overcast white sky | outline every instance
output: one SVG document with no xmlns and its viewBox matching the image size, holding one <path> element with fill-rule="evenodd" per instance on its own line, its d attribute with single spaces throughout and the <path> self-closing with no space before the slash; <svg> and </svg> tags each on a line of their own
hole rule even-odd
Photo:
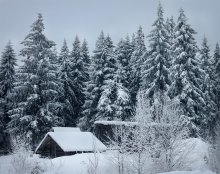
<svg viewBox="0 0 220 174">
<path fill-rule="evenodd" d="M 127 34 L 131 34 L 136 31 L 139 25 L 141 25 L 146 35 L 151 29 L 152 24 L 156 17 L 156 14 L 158 2 L 157 0 L 0 0 L 0 51 L 2 51 L 6 43 L 11 40 L 17 53 L 18 53 L 21 47 L 20 43 L 28 33 L 30 29 L 30 25 L 36 20 L 37 13 L 42 13 L 44 18 L 45 28 L 45 33 L 48 38 L 56 42 L 59 51 L 64 38 L 66 38 L 71 50 L 72 48 L 72 42 L 77 34 L 81 39 L 86 38 L 90 46 L 90 52 L 94 48 L 95 42 L 101 30 L 111 35 L 115 44 L 116 44 L 119 39 Z M 186 14 L 189 19 L 189 22 L 198 33 L 196 37 L 199 45 L 204 35 L 207 36 L 209 43 L 212 48 L 215 46 L 216 42 L 220 42 L 220 0 L 161 0 L 165 13 L 165 17 L 174 16 L 175 20 L 177 19 L 178 11 L 181 6 L 184 9 Z"/>
</svg>

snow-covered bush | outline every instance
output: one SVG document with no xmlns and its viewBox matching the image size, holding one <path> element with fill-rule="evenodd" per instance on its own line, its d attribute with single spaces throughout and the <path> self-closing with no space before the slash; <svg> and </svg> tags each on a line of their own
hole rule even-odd
<svg viewBox="0 0 220 174">
<path fill-rule="evenodd" d="M 18 138 L 15 140 L 14 138 L 12 141 L 13 152 L 12 157 L 10 163 L 10 167 L 8 173 L 11 174 L 41 174 L 45 171 L 43 166 L 40 163 L 38 156 L 34 154 L 33 153 L 23 140 L 22 140 Z"/>
<path fill-rule="evenodd" d="M 10 165 L 11 166 L 9 170 L 9 174 L 41 174 L 45 171 L 44 170 L 40 164 L 37 157 L 30 152 L 23 148 L 13 154 Z"/>
<path fill-rule="evenodd" d="M 180 114 L 179 108 L 179 104 L 175 100 L 171 101 L 168 97 L 162 96 L 158 94 L 155 98 L 153 111 L 151 111 L 150 103 L 145 95 L 140 92 L 138 96 L 138 103 L 136 111 L 136 121 L 139 122 L 139 127 L 142 127 L 143 132 L 146 132 L 145 137 L 141 137 L 149 142 L 144 144 L 148 146 L 148 150 L 152 159 L 154 164 L 152 169 L 156 172 L 165 172 L 184 168 L 185 166 L 183 160 L 190 152 L 191 148 L 187 149 L 187 151 L 183 152 L 182 149 L 185 145 L 185 141 L 182 141 L 188 137 L 189 131 L 188 127 L 189 121 L 185 116 Z"/>
</svg>

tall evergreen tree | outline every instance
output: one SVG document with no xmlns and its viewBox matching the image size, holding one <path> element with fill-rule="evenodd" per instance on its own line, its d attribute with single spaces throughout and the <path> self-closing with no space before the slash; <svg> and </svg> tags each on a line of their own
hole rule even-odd
<svg viewBox="0 0 220 174">
<path fill-rule="evenodd" d="M 77 118 L 77 122 L 82 116 L 82 108 L 85 101 L 85 92 L 84 94 L 86 82 L 88 78 L 86 67 L 85 68 L 86 64 L 84 62 L 85 57 L 82 56 L 81 47 L 80 42 L 78 37 L 76 36 L 75 40 L 73 44 L 73 49 L 70 55 L 70 59 L 72 64 L 72 71 L 74 87 L 74 91 L 76 99 L 76 100 L 73 107 L 74 107 L 75 113 L 75 118 Z"/>
<path fill-rule="evenodd" d="M 70 54 L 68 46 L 66 41 L 64 38 L 63 44 L 60 51 L 58 58 L 58 62 L 60 65 L 64 62 L 68 60 L 69 60 L 70 56 Z"/>
<path fill-rule="evenodd" d="M 83 74 L 85 82 L 88 82 L 90 79 L 89 72 L 90 74 L 90 68 L 91 62 L 89 54 L 88 44 L 86 40 L 84 40 L 81 47 L 82 60 L 84 69 L 84 74 Z"/>
<path fill-rule="evenodd" d="M 119 75 L 122 75 L 122 73 L 118 74 L 118 72 L 122 72 L 122 62 L 117 62 L 115 52 L 113 49 L 113 44 L 110 37 L 108 35 L 105 40 L 106 48 L 106 57 L 104 71 L 104 84 L 102 88 L 101 96 L 98 103 L 97 109 L 96 120 L 128 120 L 131 116 L 131 103 L 130 96 L 128 90 L 125 86 L 123 86 L 122 80 L 124 77 Z"/>
<path fill-rule="evenodd" d="M 92 59 L 92 72 L 90 84 L 88 85 L 87 92 L 88 95 L 84 105 L 84 118 L 80 121 L 85 127 L 92 128 L 92 125 L 95 120 L 115 120 L 116 116 L 115 114 L 117 110 L 115 105 L 117 93 L 117 87 L 115 79 L 115 75 L 117 70 L 116 57 L 114 51 L 114 45 L 109 35 L 105 37 L 103 31 L 98 38 Z"/>
<path fill-rule="evenodd" d="M 20 137 L 29 142 L 32 146 L 36 146 L 41 139 L 44 134 L 50 130 L 54 126 L 63 125 L 63 119 L 59 115 L 61 109 L 62 111 L 63 104 L 58 101 L 58 99 L 62 93 L 62 84 L 58 81 L 54 72 L 54 68 L 51 64 L 51 57 L 53 57 L 51 49 L 55 45 L 53 41 L 48 40 L 43 33 L 44 29 L 43 18 L 41 14 L 39 14 L 37 20 L 32 24 L 30 33 L 27 35 L 22 43 L 25 47 L 20 51 L 21 55 L 25 57 L 24 64 L 18 72 L 18 78 L 19 78 L 14 91 L 16 103 L 16 105 L 10 112 L 11 121 L 8 126 L 12 134 Z"/>
<path fill-rule="evenodd" d="M 10 119 L 8 115 L 9 108 L 7 107 L 10 107 L 10 95 L 12 92 L 14 86 L 15 76 L 15 72 L 16 60 L 15 53 L 10 42 L 6 45 L 4 52 L 3 52 L 1 57 L 0 72 L 0 97 L 3 99 L 5 104 L 4 104 L 3 108 L 4 112 L 3 121 L 6 125 L 8 123 Z"/>
<path fill-rule="evenodd" d="M 216 112 L 216 107 L 214 89 L 214 84 L 215 78 L 213 72 L 214 72 L 213 61 L 213 60 L 210 55 L 210 49 L 208 45 L 208 42 L 206 37 L 204 37 L 200 51 L 201 65 L 202 70 L 203 68 L 204 74 L 202 88 L 203 93 L 206 104 L 206 107 L 204 108 L 205 112 L 204 111 L 205 116 L 204 121 L 204 127 L 208 130 L 203 132 L 207 134 L 202 135 L 206 137 L 206 138 L 211 137 L 214 131 L 213 122 L 215 120 Z"/>
<path fill-rule="evenodd" d="M 217 43 L 214 51 L 213 60 L 213 76 L 215 80 L 214 81 L 214 90 L 215 102 L 216 106 L 215 111 L 216 111 L 215 118 L 210 126 L 214 127 L 213 138 L 216 138 L 217 134 L 216 134 L 219 129 L 220 117 L 220 51 L 219 44 Z"/>
<path fill-rule="evenodd" d="M 187 116 L 191 119 L 192 123 L 198 127 L 192 127 L 192 136 L 196 136 L 198 132 L 196 128 L 199 127 L 200 129 L 203 124 L 204 118 L 204 112 L 203 108 L 205 104 L 204 98 L 203 97 L 203 93 L 201 89 L 202 79 L 203 72 L 200 67 L 200 63 L 196 55 L 198 50 L 194 36 L 196 33 L 187 22 L 187 19 L 182 9 L 180 9 L 177 24 L 175 28 L 175 35 L 173 47 L 175 56 L 174 64 L 172 66 L 172 84 L 169 93 L 171 98 L 175 97 L 180 101 L 182 108 L 183 114 Z"/>
<path fill-rule="evenodd" d="M 74 105 L 76 102 L 76 97 L 74 89 L 75 85 L 73 81 L 72 64 L 72 63 L 70 60 L 70 53 L 67 44 L 65 39 L 62 45 L 59 57 L 60 67 L 59 74 L 59 78 L 61 81 L 63 89 L 63 96 L 61 99 L 62 102 L 63 100 L 64 106 L 62 113 L 64 121 L 64 125 L 67 126 L 76 126 L 75 110 Z"/>
<path fill-rule="evenodd" d="M 151 31 L 149 36 L 148 36 L 150 44 L 149 52 L 143 67 L 142 78 L 142 88 L 146 93 L 146 94 L 150 99 L 152 107 L 154 107 L 154 104 L 155 94 L 159 94 L 163 96 L 167 91 L 171 83 L 169 71 L 169 62 L 170 58 L 169 49 L 170 51 L 169 35 L 166 29 L 166 28 L 163 16 L 163 9 L 161 5 L 162 4 L 159 4 L 157 14 L 157 18 L 153 25 L 154 29 Z M 163 97 L 162 96 L 161 101 Z"/>
<path fill-rule="evenodd" d="M 6 45 L 1 57 L 0 70 L 0 105 L 1 103 L 0 110 L 0 149 L 6 151 L 10 150 L 10 146 L 9 135 L 6 130 L 8 124 L 10 120 L 9 113 L 8 115 L 9 110 L 13 107 L 12 93 L 13 87 L 14 89 L 15 75 L 16 57 L 12 46 L 10 42 Z"/>
<path fill-rule="evenodd" d="M 125 39 L 121 39 L 117 46 L 115 51 L 119 68 L 120 72 L 117 73 L 120 73 L 120 77 L 121 83 L 122 83 L 124 87 L 128 88 L 130 83 L 131 69 L 130 63 L 131 57 L 133 53 L 133 47 L 129 37 L 128 35 Z"/>
<path fill-rule="evenodd" d="M 137 32 L 133 41 L 135 45 L 134 44 L 134 49 L 133 54 L 132 54 L 130 63 L 131 67 L 131 72 L 129 90 L 131 95 L 132 105 L 135 106 L 136 104 L 136 99 L 138 91 L 140 87 L 141 81 L 141 66 L 144 61 L 144 54 L 146 53 L 146 49 L 144 39 L 145 38 L 144 34 L 142 30 L 142 27 L 140 26 Z"/>
<path fill-rule="evenodd" d="M 115 119 L 115 115 L 116 109 L 114 102 L 116 98 L 116 92 L 117 90 L 115 84 L 114 77 L 115 79 L 115 74 L 117 70 L 116 59 L 116 57 L 114 53 L 114 46 L 112 41 L 109 35 L 107 35 L 104 40 L 104 47 L 103 72 L 103 86 L 101 86 L 101 94 L 97 107 L 97 114 L 95 115 L 95 119 L 98 120 L 113 120 Z"/>
<path fill-rule="evenodd" d="M 103 70 L 104 70 L 105 50 L 105 44 L 104 46 L 105 39 L 104 32 L 102 31 L 99 36 L 96 42 L 96 46 L 94 51 L 93 52 L 94 54 L 91 60 L 91 69 L 90 67 L 91 72 L 90 81 L 87 86 L 86 91 L 86 99 L 83 107 L 84 109 L 83 114 L 83 118 L 81 118 L 79 125 L 82 129 L 88 130 L 92 129 L 94 121 L 95 121 L 95 116 L 97 112 L 97 107 L 99 100 L 101 96 L 102 89 L 100 88 L 103 86 L 104 82 L 104 74 Z"/>
</svg>

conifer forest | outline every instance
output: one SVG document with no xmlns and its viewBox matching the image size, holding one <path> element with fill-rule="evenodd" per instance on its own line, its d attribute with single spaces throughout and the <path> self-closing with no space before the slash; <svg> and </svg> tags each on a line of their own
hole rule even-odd
<svg viewBox="0 0 220 174">
<path fill-rule="evenodd" d="M 132 173 L 130 169 L 125 172 L 128 167 L 123 162 L 130 151 L 138 155 L 139 162 L 144 159 L 139 157 L 146 149 L 146 144 L 151 157 L 162 161 L 159 166 L 166 165 L 154 172 L 166 172 L 182 169 L 171 161 L 177 158 L 171 152 L 171 139 L 174 143 L 189 139 L 198 139 L 209 144 L 209 156 L 207 162 L 213 172 L 219 173 L 220 153 L 220 50 L 218 42 L 212 50 L 209 45 L 209 38 L 204 36 L 202 44 L 198 44 L 196 37 L 197 32 L 192 26 L 186 12 L 181 7 L 176 16 L 167 18 L 163 6 L 164 1 L 154 8 L 154 20 L 149 33 L 145 33 L 142 26 L 137 27 L 137 30 L 121 38 L 116 44 L 112 41 L 111 34 L 101 30 L 92 49 L 86 39 L 78 37 L 76 33 L 70 44 L 65 38 L 60 49 L 55 42 L 45 34 L 45 30 L 48 26 L 44 19 L 44 13 L 37 13 L 19 46 L 20 50 L 15 51 L 13 42 L 9 41 L 1 51 L 0 64 L 0 152 L 7 154 L 13 153 L 16 143 L 21 142 L 23 147 L 27 147 L 33 152 L 47 133 L 54 127 L 79 127 L 81 131 L 94 132 L 96 123 L 108 124 L 108 121 L 128 123 L 134 122 L 147 129 L 130 130 L 134 138 L 129 139 L 130 134 L 126 134 L 127 128 L 123 134 L 117 131 L 113 132 L 116 137 L 120 136 L 120 155 L 126 154 L 124 158 L 120 158 L 119 174 L 125 174 Z M 144 169 L 139 166 L 144 163 L 138 163 L 137 170 L 132 174 L 145 174 Z M 44 171 L 35 167 L 30 174 L 40 174 Z M 132 141 L 132 145 L 128 144 L 124 145 L 123 138 Z M 98 174 L 97 170 L 91 170 L 89 174 Z M 130 148 L 134 143 L 135 150 L 124 150 Z M 112 147 L 116 142 L 112 140 Z"/>
</svg>

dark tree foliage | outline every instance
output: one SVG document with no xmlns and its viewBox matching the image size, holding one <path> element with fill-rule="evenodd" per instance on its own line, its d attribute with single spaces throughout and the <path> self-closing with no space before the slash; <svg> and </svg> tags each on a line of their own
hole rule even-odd
<svg viewBox="0 0 220 174">
<path fill-rule="evenodd" d="M 7 129 L 7 124 L 9 123 L 10 119 L 8 112 L 13 106 L 12 93 L 13 87 L 14 89 L 15 75 L 16 57 L 11 43 L 9 42 L 2 53 L 0 65 L 0 150 L 7 152 L 9 151 L 11 147 L 10 142 L 10 138 L 8 133 L 6 129 Z"/>
</svg>

